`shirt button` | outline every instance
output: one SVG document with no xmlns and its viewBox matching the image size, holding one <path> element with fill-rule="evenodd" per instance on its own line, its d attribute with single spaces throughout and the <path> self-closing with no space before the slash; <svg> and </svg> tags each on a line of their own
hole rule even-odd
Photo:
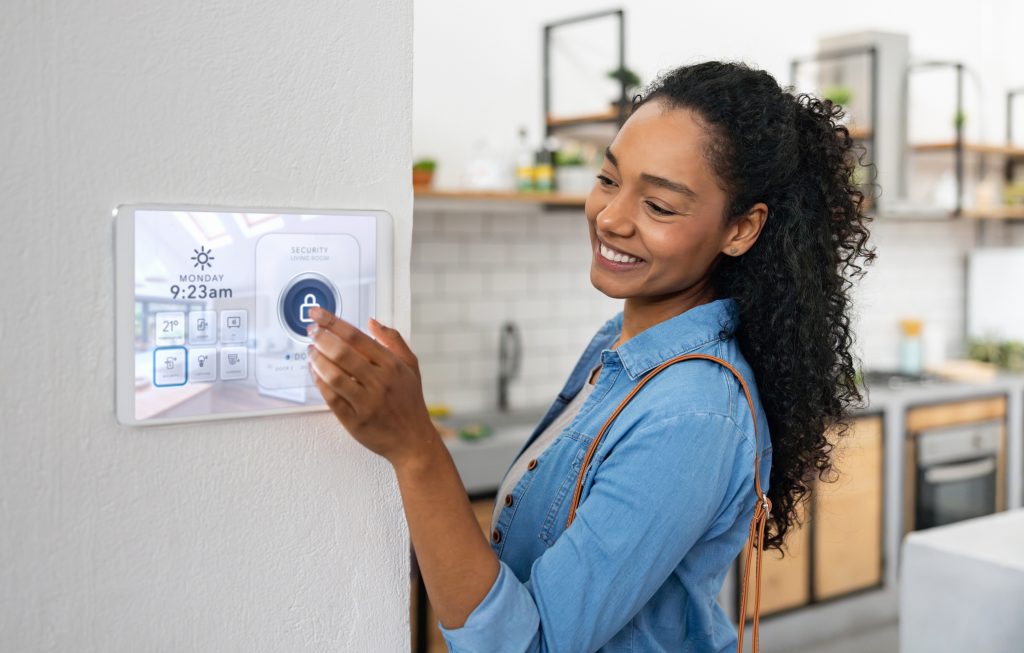
<svg viewBox="0 0 1024 653">
<path fill-rule="evenodd" d="M 532 459 L 528 462 L 527 467 L 528 470 L 532 470 L 535 468 L 537 464 L 537 460 L 536 459 Z"/>
<path fill-rule="evenodd" d="M 499 543 L 501 540 L 501 534 L 499 530 L 498 529 L 494 529 L 492 533 L 492 541 L 495 543 Z"/>
<path fill-rule="evenodd" d="M 511 494 L 507 494 L 504 499 L 504 503 L 506 507 L 511 507 L 513 503 L 513 498 Z"/>
</svg>

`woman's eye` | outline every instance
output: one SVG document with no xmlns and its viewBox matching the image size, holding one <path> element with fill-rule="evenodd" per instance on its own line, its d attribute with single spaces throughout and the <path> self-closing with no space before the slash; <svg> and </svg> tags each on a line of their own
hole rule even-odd
<svg viewBox="0 0 1024 653">
<path fill-rule="evenodd" d="M 603 175 L 598 174 L 596 178 L 600 181 L 602 185 L 607 186 L 615 184 L 611 179 Z"/>
<path fill-rule="evenodd" d="M 653 211 L 659 215 L 673 215 L 674 212 L 663 209 L 655 204 L 651 202 L 645 202 L 650 206 Z"/>
</svg>

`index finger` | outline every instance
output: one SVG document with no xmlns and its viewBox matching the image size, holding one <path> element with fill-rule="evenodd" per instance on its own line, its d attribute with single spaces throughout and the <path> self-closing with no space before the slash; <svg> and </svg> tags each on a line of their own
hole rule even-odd
<svg viewBox="0 0 1024 653">
<path fill-rule="evenodd" d="M 347 321 L 320 307 L 313 307 L 308 313 L 319 328 L 329 331 L 340 339 L 354 348 L 368 360 L 375 365 L 380 365 L 384 357 L 389 354 L 388 350 L 378 342 Z"/>
</svg>

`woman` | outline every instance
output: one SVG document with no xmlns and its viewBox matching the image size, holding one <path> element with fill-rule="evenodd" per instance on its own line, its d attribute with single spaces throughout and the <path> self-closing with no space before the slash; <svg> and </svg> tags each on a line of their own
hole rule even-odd
<svg viewBox="0 0 1024 653">
<path fill-rule="evenodd" d="M 834 121 L 842 110 L 828 102 L 785 92 L 769 74 L 734 63 L 708 62 L 671 70 L 635 99 L 631 114 L 614 139 L 585 206 L 593 255 L 590 280 L 604 294 L 625 300 L 623 309 L 597 332 L 507 476 L 498 498 L 490 544 L 482 537 L 453 462 L 427 415 L 415 356 L 398 332 L 371 321 L 372 338 L 330 314 L 316 313 L 310 362 L 319 390 L 351 436 L 389 461 L 395 469 L 414 548 L 430 600 L 451 651 L 724 651 L 742 644 L 716 599 L 729 566 L 743 547 L 754 508 L 755 459 L 772 508 L 762 547 L 780 549 L 812 477 L 832 470 L 826 428 L 844 434 L 849 404 L 862 398 L 855 384 L 847 277 L 864 274 L 856 259 L 872 260 L 862 194 L 853 185 L 852 145 L 847 129 Z M 731 364 L 746 379 L 757 418 L 757 434 L 742 385 L 722 364 L 704 359 L 676 362 L 654 376 L 615 418 L 589 459 L 587 447 L 623 398 L 659 364 L 685 353 L 709 354 Z M 569 526 L 569 513 L 578 492 L 579 505 Z M 574 489 L 582 466 L 586 471 L 579 489 Z"/>
</svg>

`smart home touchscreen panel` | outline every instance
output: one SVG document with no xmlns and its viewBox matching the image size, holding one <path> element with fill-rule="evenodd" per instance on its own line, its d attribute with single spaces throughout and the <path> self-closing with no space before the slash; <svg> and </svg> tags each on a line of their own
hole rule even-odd
<svg viewBox="0 0 1024 653">
<path fill-rule="evenodd" d="M 301 211 L 139 206 L 121 206 L 116 210 L 117 288 L 117 414 L 125 424 L 163 423 L 323 409 L 325 405 L 309 373 L 307 357 L 309 310 L 316 305 L 326 308 L 368 333 L 367 320 L 372 316 L 388 324 L 391 319 L 391 217 L 384 211 Z"/>
</svg>

